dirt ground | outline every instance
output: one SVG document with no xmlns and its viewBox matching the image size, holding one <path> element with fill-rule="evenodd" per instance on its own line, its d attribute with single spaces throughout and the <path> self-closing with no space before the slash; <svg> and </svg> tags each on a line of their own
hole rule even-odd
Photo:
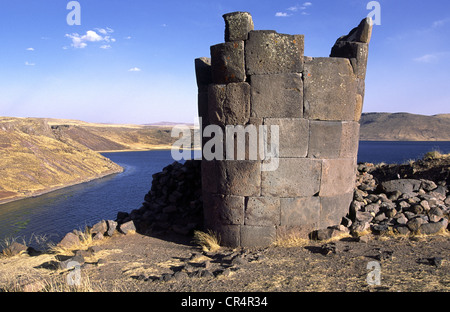
<svg viewBox="0 0 450 312">
<path fill-rule="evenodd" d="M 331 242 L 303 241 L 293 247 L 275 246 L 251 249 L 233 249 L 222 248 L 215 252 L 205 252 L 185 238 L 162 239 L 138 234 L 126 235 L 115 235 L 98 243 L 95 250 L 78 272 L 82 286 L 81 291 L 156 292 L 343 292 L 446 292 L 450 291 L 450 235 L 405 237 L 372 237 L 367 242 L 350 237 Z M 47 281 L 44 291 L 68 291 L 64 284 L 68 275 L 75 272 L 55 268 L 56 256 L 47 254 L 32 257 L 25 254 L 9 258 L 0 258 L 0 289 L 8 291 L 22 290 L 24 280 Z M 55 279 L 61 279 L 60 286 L 55 286 Z"/>
</svg>

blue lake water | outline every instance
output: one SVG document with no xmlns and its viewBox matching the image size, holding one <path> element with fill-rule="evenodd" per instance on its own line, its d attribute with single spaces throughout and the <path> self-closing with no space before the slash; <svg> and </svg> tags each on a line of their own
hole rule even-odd
<svg viewBox="0 0 450 312">
<path fill-rule="evenodd" d="M 104 155 L 125 168 L 124 172 L 101 179 L 56 191 L 34 198 L 30 198 L 0 205 L 0 243 L 6 237 L 16 237 L 23 238 L 28 244 L 32 235 L 46 235 L 49 241 L 56 242 L 66 233 L 75 229 L 82 229 L 87 225 L 92 225 L 103 219 L 115 219 L 118 211 L 129 211 L 140 207 L 144 197 L 151 187 L 152 174 L 160 171 L 166 166 L 173 162 L 170 151 L 160 151 L 105 153 Z M 359 147 L 358 162 L 369 162 L 404 163 L 411 159 L 421 158 L 424 154 L 432 150 L 437 150 L 443 153 L 450 153 L 450 142 L 375 142 L 361 141 Z"/>
</svg>

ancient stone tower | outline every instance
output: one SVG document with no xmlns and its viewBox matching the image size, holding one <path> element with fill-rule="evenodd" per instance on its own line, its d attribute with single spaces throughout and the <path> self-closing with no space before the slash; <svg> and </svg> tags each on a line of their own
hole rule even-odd
<svg viewBox="0 0 450 312">
<path fill-rule="evenodd" d="M 255 31 L 251 15 L 245 12 L 225 13 L 225 42 L 211 47 L 211 58 L 200 58 L 195 60 L 198 87 L 198 107 L 203 129 L 210 125 L 217 125 L 226 134 L 226 126 L 267 126 L 255 127 L 259 140 L 257 146 L 259 152 L 256 158 L 251 153 L 248 132 L 246 137 L 244 159 L 226 156 L 225 137 L 216 137 L 216 142 L 223 139 L 224 149 L 216 144 L 214 152 L 223 156 L 212 159 L 205 156 L 202 160 L 202 177 L 205 227 L 218 233 L 224 246 L 261 246 L 268 245 L 280 236 L 293 231 L 305 236 L 313 230 L 339 224 L 348 211 L 353 195 L 359 135 L 359 121 L 363 104 L 365 75 L 372 24 L 370 19 L 365 19 L 346 36 L 340 37 L 332 48 L 330 57 L 304 57 L 304 36 L 283 34 L 268 30 Z M 275 156 L 277 161 L 275 170 L 262 170 Z M 207 147 L 209 138 L 203 132 L 203 147 Z M 277 129 L 279 140 L 272 142 L 269 137 L 276 134 Z M 235 156 L 239 153 L 235 144 L 233 152 Z"/>
</svg>

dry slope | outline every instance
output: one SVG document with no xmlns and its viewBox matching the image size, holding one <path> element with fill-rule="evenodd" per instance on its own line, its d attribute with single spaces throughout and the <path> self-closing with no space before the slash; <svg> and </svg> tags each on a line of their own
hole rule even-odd
<svg viewBox="0 0 450 312">
<path fill-rule="evenodd" d="M 14 118 L 0 117 L 0 203 L 23 197 L 32 196 L 55 189 L 84 182 L 110 174 L 120 172 L 122 168 L 103 156 L 89 149 L 83 145 L 63 135 L 58 131 L 52 128 L 45 120 L 30 118 Z"/>
<path fill-rule="evenodd" d="M 370 141 L 376 140 L 383 141 L 450 141 L 450 114 L 443 114 L 431 116 L 420 115 L 405 113 L 364 113 L 361 118 L 361 124 L 360 139 Z"/>
</svg>

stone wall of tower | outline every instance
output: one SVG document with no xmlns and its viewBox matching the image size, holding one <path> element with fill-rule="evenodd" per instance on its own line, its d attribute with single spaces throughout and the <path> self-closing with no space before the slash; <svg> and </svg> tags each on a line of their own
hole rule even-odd
<svg viewBox="0 0 450 312">
<path fill-rule="evenodd" d="M 227 126 L 257 126 L 257 136 L 264 139 L 258 142 L 257 149 L 261 150 L 261 142 L 277 144 L 277 168 L 273 170 L 263 170 L 263 165 L 269 161 L 267 151 L 250 158 L 249 141 L 243 159 L 230 159 L 223 139 L 222 157 L 217 159 L 202 159 L 202 179 L 205 226 L 218 234 L 224 246 L 267 246 L 281 235 L 294 231 L 306 236 L 313 230 L 340 223 L 341 218 L 347 214 L 353 195 L 359 135 L 359 125 L 364 95 L 364 82 L 372 25 L 370 19 L 365 19 L 347 35 L 338 39 L 332 49 L 330 57 L 304 57 L 304 35 L 280 34 L 274 31 L 254 30 L 251 14 L 244 12 L 225 13 L 225 42 L 211 46 L 211 58 L 199 58 L 195 60 L 198 87 L 198 108 L 203 131 L 210 125 L 216 125 L 226 133 Z M 279 140 L 275 143 L 270 140 L 271 126 L 278 126 Z M 211 138 L 203 136 L 203 147 Z"/>
</svg>

